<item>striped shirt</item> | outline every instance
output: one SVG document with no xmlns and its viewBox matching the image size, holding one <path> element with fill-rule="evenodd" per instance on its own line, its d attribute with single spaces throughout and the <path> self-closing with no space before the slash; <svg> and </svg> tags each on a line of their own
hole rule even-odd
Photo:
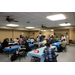
<svg viewBox="0 0 75 75">
<path fill-rule="evenodd" d="M 45 60 L 48 61 L 54 61 L 56 59 L 53 59 L 53 57 L 55 54 L 54 50 L 49 47 L 48 47 L 44 49 L 45 56 Z"/>
</svg>

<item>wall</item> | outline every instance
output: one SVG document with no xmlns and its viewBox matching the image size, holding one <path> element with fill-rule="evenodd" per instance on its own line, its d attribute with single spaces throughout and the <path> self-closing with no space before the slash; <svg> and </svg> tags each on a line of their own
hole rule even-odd
<svg viewBox="0 0 75 75">
<path fill-rule="evenodd" d="M 34 32 L 30 32 L 21 30 L 12 30 L 0 29 L 0 39 L 1 43 L 5 38 L 10 38 L 8 39 L 12 38 L 13 38 L 13 39 L 18 37 L 19 39 L 19 34 L 20 36 L 22 32 L 24 32 L 23 36 L 31 36 L 29 37 L 33 36 L 35 39 L 39 34 L 40 32 L 38 31 L 35 32 L 34 30 Z M 68 30 L 59 30 L 51 31 L 47 31 L 41 32 L 42 33 L 41 34 L 46 36 L 47 39 L 48 35 L 52 35 L 53 34 L 54 36 L 54 33 L 66 33 L 67 32 L 69 37 L 67 37 L 66 42 L 67 40 L 67 44 L 69 44 L 69 40 L 75 40 L 75 35 L 74 37 L 75 33 L 75 29 L 72 29 Z M 33 34 L 34 33 L 34 36 Z"/>
<path fill-rule="evenodd" d="M 1 30 L 0 28 L 0 39 L 1 43 L 5 38 L 12 38 L 12 30 Z"/>
<path fill-rule="evenodd" d="M 53 34 L 54 36 L 54 32 L 52 31 L 47 31 L 41 32 L 43 31 L 39 32 L 41 31 L 35 31 L 37 32 L 29 32 L 29 36 L 31 37 L 32 35 L 35 39 L 39 34 L 40 33 L 42 34 L 40 35 L 45 35 L 46 37 L 44 38 L 48 38 L 48 35 L 52 35 Z M 34 35 L 32 34 L 34 33 Z"/>
<path fill-rule="evenodd" d="M 18 37 L 23 34 L 20 33 L 24 32 L 23 36 L 24 36 L 28 35 L 29 37 L 29 32 L 20 30 L 10 30 L 0 29 L 0 39 L 1 43 L 5 38 L 10 38 L 8 39 L 13 38 L 11 39 L 20 38 Z"/>
<path fill-rule="evenodd" d="M 41 32 L 41 34 L 47 36 L 45 37 L 47 40 L 48 36 L 49 35 L 51 35 L 49 36 L 54 35 L 54 31 L 43 31 L 45 32 Z"/>
<path fill-rule="evenodd" d="M 39 35 L 39 31 L 35 31 L 37 32 L 29 32 L 29 37 L 33 36 L 35 38 Z M 33 35 L 33 33 L 34 33 L 34 34 Z"/>
<path fill-rule="evenodd" d="M 69 40 L 75 40 L 75 29 L 70 29 L 69 32 L 70 37 Z"/>
</svg>

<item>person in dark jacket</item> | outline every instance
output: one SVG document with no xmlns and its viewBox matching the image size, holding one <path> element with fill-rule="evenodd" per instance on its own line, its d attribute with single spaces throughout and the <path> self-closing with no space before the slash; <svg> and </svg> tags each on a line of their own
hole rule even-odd
<svg viewBox="0 0 75 75">
<path fill-rule="evenodd" d="M 25 44 L 24 44 L 26 47 L 26 52 L 31 51 L 30 47 L 29 49 L 29 44 L 25 38 Z"/>
<path fill-rule="evenodd" d="M 8 43 L 6 39 L 4 39 L 4 42 L 0 45 L 2 45 L 2 49 L 5 49 L 3 48 L 8 47 Z"/>
<path fill-rule="evenodd" d="M 12 39 L 11 37 L 9 43 L 14 43 L 14 41 Z"/>
</svg>

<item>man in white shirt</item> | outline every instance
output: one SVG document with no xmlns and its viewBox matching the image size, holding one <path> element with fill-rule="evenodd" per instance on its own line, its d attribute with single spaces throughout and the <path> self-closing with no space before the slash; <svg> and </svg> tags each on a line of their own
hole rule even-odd
<svg viewBox="0 0 75 75">
<path fill-rule="evenodd" d="M 63 37 L 66 41 L 66 38 L 63 34 Z"/>
<path fill-rule="evenodd" d="M 37 41 L 41 40 L 39 38 L 39 36 L 37 36 L 36 41 Z"/>
<path fill-rule="evenodd" d="M 61 40 L 63 40 L 67 38 L 63 35 L 62 34 Z"/>
<path fill-rule="evenodd" d="M 34 39 L 32 38 L 30 40 L 32 44 L 34 41 Z"/>
</svg>

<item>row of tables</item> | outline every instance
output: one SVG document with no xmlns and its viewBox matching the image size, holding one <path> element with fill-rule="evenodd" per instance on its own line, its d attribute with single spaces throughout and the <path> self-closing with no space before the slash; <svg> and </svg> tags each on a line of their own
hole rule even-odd
<svg viewBox="0 0 75 75">
<path fill-rule="evenodd" d="M 11 46 L 11 48 L 5 47 L 4 49 L 4 53 L 6 51 L 10 51 L 10 53 L 13 49 L 14 50 L 18 49 L 21 45 L 15 45 L 15 46 Z M 60 45 L 59 42 L 55 42 L 57 43 L 53 43 L 52 46 L 56 46 L 59 50 L 60 49 Z M 34 49 L 36 44 L 37 45 L 39 45 L 43 42 L 38 42 L 40 43 L 36 43 L 30 44 L 29 42 L 29 47 L 30 47 L 34 46 Z M 14 45 L 15 43 L 12 43 Z M 11 44 L 11 43 L 10 43 L 10 44 Z"/>
<path fill-rule="evenodd" d="M 46 46 L 39 48 L 37 50 L 39 50 L 39 53 L 34 53 L 34 50 L 33 50 L 27 53 L 28 58 L 30 58 L 34 56 L 40 58 L 40 62 L 44 62 L 44 59 L 45 59 L 45 54 L 43 52 L 46 47 Z M 11 48 L 7 47 L 4 48 L 4 52 L 9 51 L 10 54 L 12 51 L 17 50 L 18 48 L 21 47 L 21 45 L 15 45 L 15 46 L 11 46 Z M 51 48 L 55 48 L 55 51 L 58 51 L 58 49 L 60 49 L 60 44 L 59 44 L 60 42 L 52 43 L 52 45 Z M 35 46 L 35 45 L 40 45 L 42 42 L 39 42 L 39 43 L 33 43 L 33 44 L 30 44 L 30 41 L 27 41 L 29 43 L 29 47 Z M 9 43 L 9 44 L 13 44 L 14 45 L 15 43 Z M 57 49 L 57 48 L 59 48 Z M 18 43 L 17 43 L 18 44 Z"/>
</svg>

